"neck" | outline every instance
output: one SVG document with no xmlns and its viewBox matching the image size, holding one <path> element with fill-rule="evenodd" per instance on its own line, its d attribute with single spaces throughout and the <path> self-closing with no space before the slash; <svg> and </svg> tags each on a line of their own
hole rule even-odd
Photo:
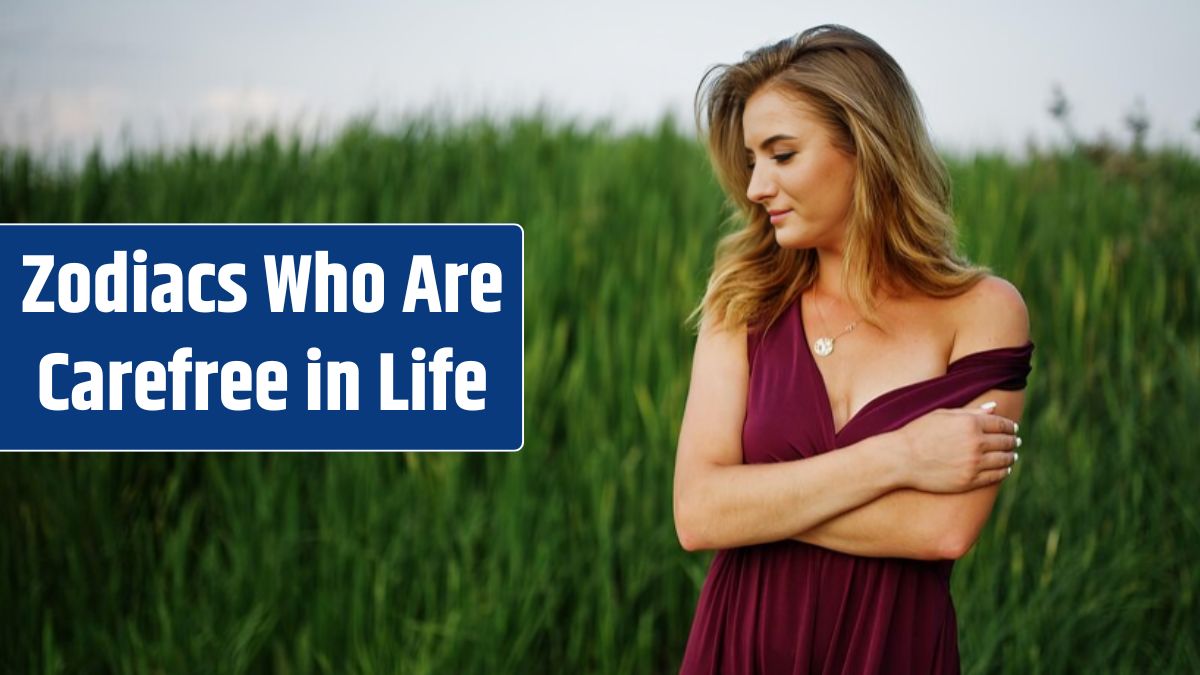
<svg viewBox="0 0 1200 675">
<path fill-rule="evenodd" d="M 842 275 L 843 255 L 841 247 L 836 248 L 818 248 L 818 274 L 814 284 L 816 292 L 823 298 L 840 303 L 848 303 L 842 283 Z"/>
<path fill-rule="evenodd" d="M 813 285 L 815 291 L 825 303 L 849 312 L 858 313 L 853 307 L 843 284 L 843 253 L 841 248 L 823 248 L 817 248 L 818 260 L 818 275 Z M 876 296 L 876 302 L 905 299 L 910 296 L 897 284 L 885 283 Z"/>
</svg>

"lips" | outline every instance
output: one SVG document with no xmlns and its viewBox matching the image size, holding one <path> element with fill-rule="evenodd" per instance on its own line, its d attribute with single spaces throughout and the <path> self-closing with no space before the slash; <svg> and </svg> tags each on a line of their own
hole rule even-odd
<svg viewBox="0 0 1200 675">
<path fill-rule="evenodd" d="M 792 211 L 789 209 L 782 210 L 769 210 L 770 221 L 774 224 L 780 222 L 787 214 Z"/>
</svg>

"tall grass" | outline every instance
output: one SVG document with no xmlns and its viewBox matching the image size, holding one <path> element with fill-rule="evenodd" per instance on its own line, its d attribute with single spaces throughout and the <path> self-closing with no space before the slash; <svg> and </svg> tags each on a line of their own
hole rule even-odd
<svg viewBox="0 0 1200 675">
<path fill-rule="evenodd" d="M 79 170 L 61 170 L 15 149 L 0 149 L 0 220 L 13 222 L 520 222 L 526 228 L 526 446 L 516 455 L 143 455 L 8 455 L 0 472 L 0 663 L 13 672 L 144 672 L 667 673 L 677 668 L 710 554 L 689 554 L 676 542 L 670 506 L 673 460 L 694 341 L 682 321 L 701 294 L 725 212 L 700 147 L 667 121 L 650 131 L 625 133 L 535 117 L 446 128 L 418 118 L 391 130 L 358 123 L 324 146 L 270 133 L 227 148 L 134 154 L 111 162 L 94 153 Z M 953 585 L 966 673 L 1200 671 L 1200 517 L 1195 487 L 1200 470 L 1195 412 L 1200 410 L 1200 161 L 1168 152 L 1147 156 L 1052 154 L 1017 162 L 992 155 L 950 160 L 966 252 L 1018 285 L 1029 307 L 1036 350 L 1023 421 L 1023 461 L 1002 489 L 990 522 L 973 550 L 956 567 Z"/>
</svg>

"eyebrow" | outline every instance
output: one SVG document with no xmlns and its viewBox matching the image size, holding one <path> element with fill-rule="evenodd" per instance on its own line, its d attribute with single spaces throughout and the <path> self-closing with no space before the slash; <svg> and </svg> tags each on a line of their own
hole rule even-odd
<svg viewBox="0 0 1200 675">
<path fill-rule="evenodd" d="M 760 148 L 764 150 L 774 143 L 783 140 L 795 140 L 794 136 L 782 134 L 776 134 L 766 139 L 760 144 Z M 749 147 L 743 148 L 748 152 L 752 152 Z"/>
</svg>

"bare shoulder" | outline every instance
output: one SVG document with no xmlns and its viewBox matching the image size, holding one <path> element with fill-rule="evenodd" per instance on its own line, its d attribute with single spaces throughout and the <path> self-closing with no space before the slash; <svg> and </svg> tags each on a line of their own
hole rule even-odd
<svg viewBox="0 0 1200 675">
<path fill-rule="evenodd" d="M 702 323 L 694 353 L 691 378 L 679 439 L 677 466 L 695 463 L 727 465 L 741 462 L 741 426 L 745 415 L 748 384 L 747 332 L 744 324 L 730 328 L 717 325 L 705 319 Z"/>
<path fill-rule="evenodd" d="M 724 371 L 726 375 L 748 371 L 747 344 L 747 326 L 743 323 L 732 326 L 723 325 L 706 315 L 702 320 L 698 332 L 693 363 L 694 368 L 698 365 L 717 368 Z"/>
<path fill-rule="evenodd" d="M 1024 346 L 1029 340 L 1029 318 L 1027 308 L 1021 293 L 1012 283 L 998 276 L 989 275 L 961 296 L 956 303 L 955 314 L 956 332 L 952 350 L 951 361 L 975 352 L 995 348 Z"/>
</svg>

